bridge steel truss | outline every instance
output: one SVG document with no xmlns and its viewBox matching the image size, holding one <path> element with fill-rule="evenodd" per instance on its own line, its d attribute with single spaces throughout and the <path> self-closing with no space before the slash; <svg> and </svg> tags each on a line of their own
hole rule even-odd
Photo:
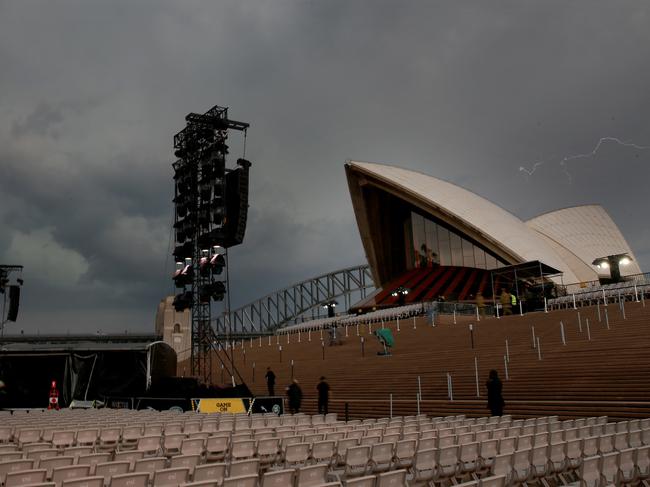
<svg viewBox="0 0 650 487">
<path fill-rule="evenodd" d="M 326 310 L 322 309 L 323 303 L 333 300 L 343 300 L 339 304 L 347 311 L 353 303 L 352 299 L 364 299 L 371 292 L 375 290 L 375 285 L 368 265 L 361 265 L 331 272 L 298 283 L 270 294 L 239 308 L 223 314 L 213 321 L 216 333 L 221 336 L 233 334 L 268 334 L 283 326 L 310 319 L 326 316 Z"/>
</svg>

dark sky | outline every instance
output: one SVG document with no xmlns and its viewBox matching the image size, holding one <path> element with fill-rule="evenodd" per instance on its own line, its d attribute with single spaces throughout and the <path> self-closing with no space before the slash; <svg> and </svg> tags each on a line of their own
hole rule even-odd
<svg viewBox="0 0 650 487">
<path fill-rule="evenodd" d="M 158 300 L 171 292 L 169 244 L 172 209 L 172 134 L 183 128 L 186 112 L 206 110 L 214 104 L 229 105 L 231 118 L 251 123 L 246 154 L 253 161 L 250 217 L 245 243 L 231 251 L 234 306 L 304 278 L 365 261 L 350 203 L 343 166 L 346 159 L 391 163 L 424 172 L 466 187 L 525 218 L 560 207 L 600 202 L 621 228 L 645 271 L 650 267 L 650 231 L 647 222 L 650 151 L 605 141 L 595 155 L 559 164 L 565 156 L 591 152 L 603 136 L 650 147 L 650 4 L 643 1 L 384 1 L 380 0 L 242 1 L 58 1 L 0 0 L 0 263 L 24 264 L 25 284 L 18 323 L 9 325 L 12 332 L 151 331 Z M 232 154 L 240 152 L 241 139 L 233 137 Z"/>
</svg>

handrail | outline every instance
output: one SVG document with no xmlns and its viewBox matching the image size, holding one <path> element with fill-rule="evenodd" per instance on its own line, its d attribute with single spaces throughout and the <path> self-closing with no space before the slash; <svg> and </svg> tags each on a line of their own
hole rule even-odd
<svg viewBox="0 0 650 487">
<path fill-rule="evenodd" d="M 597 290 L 603 287 L 599 280 L 593 280 L 591 281 L 586 281 L 567 284 L 562 286 L 567 294 L 576 294 L 580 292 L 589 292 Z M 622 282 L 629 282 L 632 287 L 635 284 L 646 284 L 650 283 L 650 272 L 645 273 L 622 276 Z"/>
</svg>

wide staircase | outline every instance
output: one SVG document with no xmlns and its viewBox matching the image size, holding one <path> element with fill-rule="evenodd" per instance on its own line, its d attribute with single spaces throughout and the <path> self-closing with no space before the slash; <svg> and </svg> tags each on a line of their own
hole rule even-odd
<svg viewBox="0 0 650 487">
<path fill-rule="evenodd" d="M 330 411 L 352 418 L 415 414 L 419 412 L 431 415 L 466 414 L 470 416 L 487 415 L 485 382 L 490 369 L 496 369 L 503 382 L 505 412 L 516 417 L 532 417 L 555 414 L 563 418 L 606 415 L 614 419 L 650 417 L 650 353 L 650 306 L 646 308 L 644 303 L 626 302 L 623 307 L 613 304 L 541 313 L 488 318 L 440 316 L 433 326 L 423 317 L 382 324 L 392 330 L 396 343 L 391 356 L 376 355 L 383 348 L 372 333 L 380 324 L 344 327 L 337 329 L 343 345 L 328 346 L 328 330 L 297 333 L 237 341 L 232 354 L 235 365 L 250 388 L 257 395 L 268 394 L 264 374 L 269 366 L 277 376 L 276 394 L 283 394 L 292 377 L 298 380 L 304 395 L 303 412 L 316 413 L 316 386 L 320 376 L 325 376 L 331 387 Z M 220 363 L 216 358 L 213 362 L 213 377 L 218 383 L 223 376 Z M 453 393 L 453 400 L 449 393 L 449 382 Z"/>
</svg>

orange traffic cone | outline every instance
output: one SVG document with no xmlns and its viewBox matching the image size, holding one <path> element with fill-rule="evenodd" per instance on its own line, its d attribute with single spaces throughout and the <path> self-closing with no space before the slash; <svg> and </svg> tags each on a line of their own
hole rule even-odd
<svg viewBox="0 0 650 487">
<path fill-rule="evenodd" d="M 59 402 L 59 394 L 58 390 L 56 386 L 56 381 L 52 380 L 51 384 L 51 388 L 49 394 L 49 398 L 48 411 L 53 409 L 58 410 L 60 409 Z"/>
</svg>

